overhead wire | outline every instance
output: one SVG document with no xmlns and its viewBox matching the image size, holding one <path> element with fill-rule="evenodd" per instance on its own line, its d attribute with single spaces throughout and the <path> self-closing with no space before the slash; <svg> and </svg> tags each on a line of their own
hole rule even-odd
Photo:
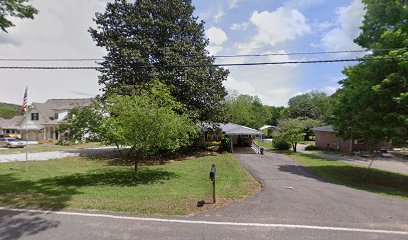
<svg viewBox="0 0 408 240">
<path fill-rule="evenodd" d="M 318 55 L 331 54 L 354 53 L 372 52 L 375 51 L 387 51 L 407 49 L 408 48 L 389 48 L 385 49 L 372 49 L 350 50 L 329 51 L 307 52 L 275 53 L 253 54 L 247 54 L 225 55 L 210 55 L 206 56 L 217 58 L 230 58 L 251 57 L 258 57 L 277 56 L 281 56 L 304 55 Z M 30 62 L 66 62 L 97 61 L 104 61 L 104 58 L 0 58 L 0 61 L 13 61 L 17 62 L 21 61 L 21 62 L 25 61 Z M 188 58 L 197 57 L 193 55 Z M 139 59 L 145 59 L 144 57 Z"/>
<path fill-rule="evenodd" d="M 220 67 L 243 66 L 248 66 L 271 65 L 301 64 L 327 63 L 345 62 L 368 61 L 390 60 L 401 59 L 408 59 L 408 57 L 401 57 L 398 56 L 394 57 L 370 57 L 347 59 L 336 59 L 316 60 L 294 61 L 288 61 L 266 62 L 260 62 L 238 63 L 231 63 L 209 64 L 203 64 L 171 65 L 145 65 L 135 66 L 132 68 L 190 68 L 213 67 Z M 0 66 L 0 69 L 9 69 L 44 70 L 94 70 L 103 69 L 102 67 L 94 66 Z"/>
</svg>

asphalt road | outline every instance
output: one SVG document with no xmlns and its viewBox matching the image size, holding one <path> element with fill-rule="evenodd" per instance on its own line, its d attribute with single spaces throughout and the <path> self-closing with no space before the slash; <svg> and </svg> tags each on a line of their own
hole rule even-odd
<svg viewBox="0 0 408 240">
<path fill-rule="evenodd" d="M 239 160 L 263 185 L 262 191 L 238 203 L 192 216 L 175 218 L 147 219 L 123 216 L 67 213 L 49 213 L 0 210 L 0 239 L 140 239 L 343 239 L 408 239 L 408 201 L 396 199 L 332 184 L 325 182 L 314 176 L 304 168 L 299 166 L 291 159 L 282 155 L 267 153 L 263 156 L 252 154 L 234 154 Z"/>
</svg>

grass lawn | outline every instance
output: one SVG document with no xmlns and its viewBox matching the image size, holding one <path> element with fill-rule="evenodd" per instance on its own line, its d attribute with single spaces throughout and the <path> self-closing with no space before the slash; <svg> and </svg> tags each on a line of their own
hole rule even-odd
<svg viewBox="0 0 408 240">
<path fill-rule="evenodd" d="M 262 142 L 258 140 L 255 140 L 255 141 L 259 146 L 263 147 L 268 150 L 274 150 L 272 145 L 272 141 L 264 141 Z"/>
<path fill-rule="evenodd" d="M 370 169 L 368 174 L 364 179 L 363 177 L 367 172 L 367 168 L 339 161 L 329 160 L 317 157 L 316 156 L 290 152 L 284 152 L 302 165 L 308 168 L 318 176 L 330 182 L 358 189 L 408 200 L 408 175 L 399 174 L 375 169 Z"/>
<path fill-rule="evenodd" d="M 213 156 L 193 157 L 180 161 L 171 161 L 162 165 L 141 165 L 140 170 L 141 180 L 135 183 L 132 179 L 132 166 L 119 164 L 113 160 L 85 158 L 80 157 L 29 163 L 29 174 L 24 173 L 24 163 L 18 162 L 0 164 L 0 205 L 12 207 L 50 209 L 78 209 L 123 212 L 137 214 L 184 215 L 200 209 L 196 206 L 198 201 L 209 202 L 212 198 L 212 184 L 209 178 L 209 172 L 212 163 L 217 165 L 217 184 L 216 188 L 217 204 L 205 204 L 202 209 L 218 206 L 244 197 L 251 194 L 259 189 L 258 183 L 247 173 L 243 169 L 237 160 L 231 154 L 223 154 Z"/>
<path fill-rule="evenodd" d="M 102 146 L 98 143 L 91 142 L 87 143 L 83 143 L 74 145 L 65 146 L 59 145 L 57 145 L 53 143 L 49 143 L 30 145 L 26 146 L 28 152 L 28 153 L 43 152 L 53 151 L 68 150 L 73 150 L 83 148 L 89 148 L 100 147 Z M 26 149 L 24 148 L 10 148 L 0 147 L 0 155 L 11 154 L 25 153 Z"/>
</svg>

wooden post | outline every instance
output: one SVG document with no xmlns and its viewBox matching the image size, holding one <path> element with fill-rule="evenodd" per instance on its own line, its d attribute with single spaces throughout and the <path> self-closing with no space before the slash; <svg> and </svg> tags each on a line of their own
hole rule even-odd
<svg viewBox="0 0 408 240">
<path fill-rule="evenodd" d="M 233 153 L 233 140 L 232 136 L 230 136 L 231 146 L 231 153 Z"/>
<path fill-rule="evenodd" d="M 215 178 L 212 182 L 213 188 L 213 203 L 216 203 L 215 186 Z"/>
</svg>

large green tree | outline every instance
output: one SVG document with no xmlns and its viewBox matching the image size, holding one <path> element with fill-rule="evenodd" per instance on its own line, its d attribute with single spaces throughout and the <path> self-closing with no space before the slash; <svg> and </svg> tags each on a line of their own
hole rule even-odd
<svg viewBox="0 0 408 240">
<path fill-rule="evenodd" d="M 139 162 L 143 160 L 146 155 L 156 154 L 160 151 L 172 152 L 189 145 L 196 136 L 198 132 L 198 125 L 193 122 L 188 115 L 178 113 L 184 106 L 175 100 L 171 95 L 169 90 L 160 82 L 155 81 L 144 86 L 131 95 L 111 95 L 104 100 L 97 102 L 89 107 L 77 110 L 71 117 L 65 125 L 65 129 L 69 131 L 71 137 L 79 139 L 87 136 L 93 139 L 97 139 L 106 144 L 114 144 L 119 148 L 122 146 L 130 146 L 129 153 L 135 153 L 133 158 L 134 164 L 134 178 L 138 180 L 138 168 Z"/>
<path fill-rule="evenodd" d="M 229 117 L 231 122 L 234 123 L 246 126 L 253 128 L 258 129 L 264 125 L 268 119 L 268 113 L 269 113 L 261 101 L 258 96 L 252 96 L 243 94 L 233 93 L 228 96 L 226 100 L 226 104 L 228 111 Z"/>
<path fill-rule="evenodd" d="M 223 122 L 225 113 L 223 100 L 227 93 L 221 82 L 227 79 L 228 71 L 222 68 L 211 66 L 215 61 L 214 57 L 208 55 L 207 47 L 208 41 L 204 33 L 204 23 L 199 21 L 197 17 L 193 15 L 194 9 L 190 0 L 137 0 L 133 1 L 121 0 L 116 0 L 107 4 L 105 13 L 96 13 L 95 21 L 98 26 L 89 30 L 97 45 L 106 48 L 107 52 L 105 61 L 101 63 L 99 83 L 103 85 L 104 97 L 114 94 L 125 95 L 130 95 L 142 84 L 159 78 L 170 90 L 173 97 L 187 107 L 186 111 L 193 117 L 202 121 Z"/>
<path fill-rule="evenodd" d="M 363 139 L 373 147 L 383 140 L 392 139 L 396 142 L 405 142 L 407 138 L 408 120 L 408 51 L 408 2 L 404 0 L 364 0 L 367 10 L 363 24 L 361 35 L 354 41 L 361 46 L 373 50 L 372 54 L 358 64 L 346 68 L 343 72 L 347 78 L 341 82 L 342 87 L 337 94 L 338 101 L 335 110 L 336 121 L 335 126 L 341 136 L 350 139 Z"/>
<path fill-rule="evenodd" d="M 298 151 L 297 150 L 297 146 L 298 142 L 303 141 L 306 135 L 306 131 L 312 127 L 322 125 L 319 121 L 307 118 L 298 118 L 294 119 L 282 119 L 280 120 L 276 130 L 273 135 L 274 136 L 274 140 L 277 139 L 277 141 L 284 141 L 290 143 L 294 152 Z"/>
<path fill-rule="evenodd" d="M 32 5 L 28 4 L 29 0 L 0 0 L 0 29 L 5 32 L 7 32 L 7 28 L 9 28 L 15 26 L 11 20 L 8 18 L 11 17 L 24 18 L 28 18 L 33 19 L 34 17 L 38 12 Z"/>
<path fill-rule="evenodd" d="M 313 91 L 303 94 L 297 95 L 289 99 L 288 103 L 288 107 L 282 113 L 282 118 L 309 118 L 323 121 L 327 123 L 330 123 L 333 117 L 332 114 L 333 98 L 325 93 L 318 91 Z"/>
</svg>

